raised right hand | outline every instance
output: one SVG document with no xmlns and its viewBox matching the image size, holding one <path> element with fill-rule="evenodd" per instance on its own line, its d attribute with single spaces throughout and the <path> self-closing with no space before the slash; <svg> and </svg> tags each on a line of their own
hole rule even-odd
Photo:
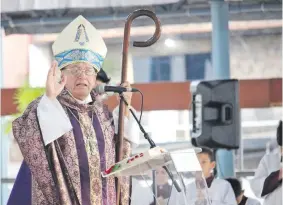
<svg viewBox="0 0 283 205">
<path fill-rule="evenodd" d="M 46 95 L 49 99 L 54 100 L 60 93 L 63 89 L 66 83 L 67 78 L 65 77 L 67 76 L 62 75 L 61 80 L 62 81 L 58 82 L 58 79 L 56 75 L 57 67 L 57 62 L 55 61 L 53 61 L 52 65 L 48 73 L 46 84 Z"/>
</svg>

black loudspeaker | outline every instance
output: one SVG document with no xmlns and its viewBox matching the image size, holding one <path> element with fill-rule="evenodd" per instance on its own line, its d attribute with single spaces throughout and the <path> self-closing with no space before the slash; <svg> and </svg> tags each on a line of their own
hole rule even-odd
<svg viewBox="0 0 283 205">
<path fill-rule="evenodd" d="M 215 149 L 221 148 L 228 149 L 238 149 L 240 144 L 240 120 L 239 89 L 238 80 L 231 79 L 227 80 L 199 81 L 192 81 L 190 88 L 192 99 L 191 113 L 192 127 L 191 134 L 193 146 L 204 147 Z"/>
</svg>

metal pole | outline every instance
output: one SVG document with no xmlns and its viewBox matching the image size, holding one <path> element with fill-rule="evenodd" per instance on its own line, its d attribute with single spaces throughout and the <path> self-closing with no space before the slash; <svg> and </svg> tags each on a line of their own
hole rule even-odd
<svg viewBox="0 0 283 205">
<path fill-rule="evenodd" d="M 0 204 L 4 203 L 3 202 L 2 189 L 2 177 L 3 179 L 2 172 L 2 168 L 3 164 L 2 162 L 2 158 L 1 156 L 3 155 L 2 151 L 3 135 L 2 137 L 3 133 L 3 128 L 2 117 L 0 117 L 1 134 L 0 137 L 0 145 L 1 151 L 0 156 L 0 177 L 1 181 L 0 186 Z M 2 76 L 3 68 L 2 53 L 3 55 L 2 50 L 2 40 L 3 32 L 3 28 L 1 29 L 0 38 L 0 55 L 1 53 L 0 58 L 0 88 L 2 89 L 3 85 L 2 87 L 2 82 L 3 74 Z M 2 103 L 1 96 L 1 91 L 0 94 L 0 100 Z"/>
<path fill-rule="evenodd" d="M 156 176 L 156 170 L 152 170 L 152 183 L 153 181 L 152 185 L 152 189 L 154 197 L 153 198 L 154 202 L 153 200 L 153 205 L 157 205 L 157 193 L 158 195 L 157 191 Z"/>
<path fill-rule="evenodd" d="M 240 152 L 239 150 L 240 158 L 240 165 L 239 169 L 240 171 L 244 171 L 244 145 L 242 137 L 240 139 Z M 241 132 L 240 131 L 241 135 L 242 136 L 243 136 L 242 133 L 242 129 L 240 126 Z"/>
<path fill-rule="evenodd" d="M 5 122 L 10 118 L 2 116 L 0 119 L 1 132 L 0 139 L 0 176 L 1 180 L 0 187 L 0 204 L 7 204 L 9 197 L 10 192 L 9 191 L 9 184 L 7 183 L 3 183 L 2 180 L 4 178 L 8 178 L 9 160 L 9 151 L 11 144 L 11 138 L 9 134 L 5 134 L 4 131 L 4 126 Z M 0 89 L 4 88 L 4 76 L 3 55 L 3 39 L 5 35 L 3 27 L 1 30 L 0 37 L 0 54 L 1 52 L 0 59 Z M 1 92 L 0 95 L 0 101 L 2 96 L 1 97 Z"/>
<path fill-rule="evenodd" d="M 8 151 L 4 148 L 7 146 L 6 139 L 8 136 L 4 136 L 3 123 L 3 117 L 0 117 L 1 120 L 0 121 L 1 130 L 0 143 L 1 152 L 0 157 L 0 178 L 8 177 L 4 175 L 8 174 L 7 173 L 7 161 L 6 163 L 7 155 Z M 3 88 L 3 60 L 2 58 L 3 54 L 2 50 L 3 40 L 3 36 L 4 32 L 2 27 L 0 35 L 0 53 L 1 51 L 0 60 L 0 88 Z M 2 184 L 2 180 L 1 179 L 0 193 L 0 204 L 5 204 L 6 202 L 7 189 L 7 185 Z M 1 99 L 1 94 L 0 92 L 0 101 Z"/>
<path fill-rule="evenodd" d="M 212 63 L 214 75 L 214 79 L 226 79 L 230 78 L 230 71 L 229 48 L 229 28 L 228 24 L 229 20 L 229 12 L 228 3 L 223 0 L 213 0 L 209 3 L 211 3 L 211 10 L 212 32 Z M 235 176 L 234 165 L 234 156 L 232 151 L 227 150 L 223 149 L 216 150 L 217 169 L 218 177 L 222 178 Z"/>
</svg>

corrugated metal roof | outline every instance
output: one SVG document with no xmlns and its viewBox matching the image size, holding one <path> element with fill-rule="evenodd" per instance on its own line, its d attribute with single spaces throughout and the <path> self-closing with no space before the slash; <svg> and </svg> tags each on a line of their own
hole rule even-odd
<svg viewBox="0 0 283 205">
<path fill-rule="evenodd" d="M 50 0 L 46 1 L 40 0 L 31 0 L 27 1 L 21 0 L 2 0 L 1 5 L 2 6 L 1 11 L 4 12 L 10 12 L 38 10 L 48 10 L 72 8 L 97 8 L 120 7 L 127 7 L 138 6 L 157 5 L 162 4 L 175 3 L 180 0 L 145 0 L 141 1 L 127 0 L 94 0 L 96 1 L 90 0 Z"/>
<path fill-rule="evenodd" d="M 123 7 L 93 8 L 70 8 L 63 9 L 22 11 L 14 12 L 1 12 L 1 22 L 6 34 L 25 33 L 25 34 L 46 33 L 58 33 L 70 22 L 79 15 L 81 14 L 96 26 L 97 29 L 103 29 L 120 27 L 124 27 L 125 21 L 128 15 L 135 10 L 142 8 L 154 11 L 163 25 L 170 24 L 182 24 L 187 23 L 210 22 L 210 7 L 208 3 L 203 0 L 197 0 L 187 1 L 183 0 L 176 3 L 157 5 Z M 249 3 L 245 2 L 230 2 L 229 4 L 230 20 L 245 21 L 253 20 L 282 19 L 282 8 L 281 4 L 265 3 Z M 148 18 L 138 18 L 133 22 L 133 26 L 141 26 L 152 25 L 152 20 Z"/>
</svg>

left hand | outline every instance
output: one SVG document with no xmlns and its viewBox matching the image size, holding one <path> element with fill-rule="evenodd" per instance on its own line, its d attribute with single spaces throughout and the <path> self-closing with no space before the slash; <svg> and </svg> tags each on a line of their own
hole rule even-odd
<svg viewBox="0 0 283 205">
<path fill-rule="evenodd" d="M 133 92 L 124 92 L 123 95 L 125 99 L 128 103 L 130 105 L 131 105 L 132 93 Z M 124 82 L 126 83 L 122 83 L 121 86 L 129 89 L 131 88 L 131 86 L 129 82 Z M 120 98 L 121 97 L 117 96 L 117 99 L 120 100 Z"/>
<path fill-rule="evenodd" d="M 124 92 L 123 95 L 125 99 L 129 105 L 129 106 L 131 105 L 132 93 L 133 92 Z M 131 86 L 129 82 L 124 82 L 126 83 L 122 83 L 121 86 L 129 89 L 131 88 Z M 129 109 L 127 109 L 127 106 L 124 113 L 126 117 L 129 117 Z M 120 97 L 118 96 L 117 95 L 117 100 L 120 101 Z"/>
</svg>

